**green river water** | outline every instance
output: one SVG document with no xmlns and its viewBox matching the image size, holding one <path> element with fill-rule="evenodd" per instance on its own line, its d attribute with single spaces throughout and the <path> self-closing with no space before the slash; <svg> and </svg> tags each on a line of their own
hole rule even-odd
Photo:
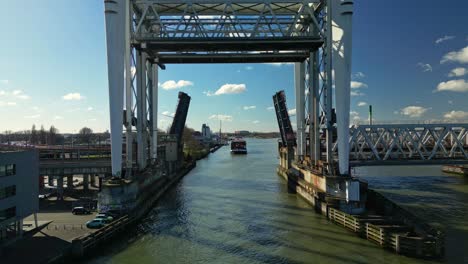
<svg viewBox="0 0 468 264">
<path fill-rule="evenodd" d="M 197 167 L 164 195 L 147 216 L 127 232 L 98 250 L 86 263 L 255 263 L 437 263 L 397 255 L 383 249 L 330 222 L 323 216 L 314 212 L 311 206 L 294 194 L 288 193 L 285 181 L 276 175 L 277 157 L 277 140 L 248 139 L 248 155 L 231 155 L 227 146 L 197 163 Z M 420 167 L 378 167 L 356 169 L 355 173 L 368 181 L 371 188 L 377 189 L 429 221 L 443 226 L 447 231 L 446 256 L 443 262 L 456 263 L 468 263 L 468 177 L 443 174 L 438 166 Z"/>
</svg>

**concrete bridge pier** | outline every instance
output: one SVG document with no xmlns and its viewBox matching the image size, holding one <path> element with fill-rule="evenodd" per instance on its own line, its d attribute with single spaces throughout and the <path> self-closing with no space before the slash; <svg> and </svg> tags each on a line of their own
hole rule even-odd
<svg viewBox="0 0 468 264">
<path fill-rule="evenodd" d="M 89 190 L 89 179 L 90 175 L 88 174 L 83 174 L 83 190 L 85 191 Z"/>
<path fill-rule="evenodd" d="M 53 181 L 53 176 L 49 175 L 48 176 L 48 183 L 49 187 L 50 187 L 54 186 Z"/>
<path fill-rule="evenodd" d="M 59 176 L 57 179 L 57 200 L 63 200 L 64 183 L 64 179 L 63 176 Z"/>
<path fill-rule="evenodd" d="M 67 188 L 70 190 L 72 190 L 74 186 L 73 185 L 73 175 L 69 175 L 68 177 L 67 175 Z"/>
<path fill-rule="evenodd" d="M 96 185 L 96 175 L 92 174 L 90 176 L 90 180 L 91 186 L 95 187 Z"/>
<path fill-rule="evenodd" d="M 39 181 L 39 188 L 42 189 L 45 187 L 44 176 L 40 176 Z"/>
</svg>

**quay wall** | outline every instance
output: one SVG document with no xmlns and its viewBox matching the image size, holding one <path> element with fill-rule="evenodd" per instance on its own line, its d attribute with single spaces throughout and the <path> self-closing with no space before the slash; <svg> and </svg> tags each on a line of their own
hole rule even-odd
<svg viewBox="0 0 468 264">
<path fill-rule="evenodd" d="M 424 258 L 438 258 L 443 256 L 444 248 L 444 237 L 443 232 L 434 228 L 374 190 L 366 188 L 365 200 L 367 201 L 366 208 L 371 208 L 376 213 L 382 215 L 377 217 L 364 214 L 349 214 L 341 210 L 334 200 L 327 199 L 320 190 L 297 176 L 298 173 L 293 168 L 288 170 L 279 165 L 277 169 L 277 174 L 286 180 L 289 190 L 297 194 L 311 204 L 317 212 L 325 216 L 331 221 L 346 228 L 354 233 L 398 254 L 402 254 L 415 257 Z M 424 236 L 416 235 L 417 234 L 425 234 Z"/>
</svg>

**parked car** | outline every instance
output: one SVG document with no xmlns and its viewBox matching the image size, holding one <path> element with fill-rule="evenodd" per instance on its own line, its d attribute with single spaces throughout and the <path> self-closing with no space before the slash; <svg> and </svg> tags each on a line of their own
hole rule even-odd
<svg viewBox="0 0 468 264">
<path fill-rule="evenodd" d="M 95 219 L 102 219 L 107 223 L 108 223 L 114 220 L 115 219 L 111 216 L 104 213 L 100 213 L 96 215 Z"/>
<path fill-rule="evenodd" d="M 38 197 L 40 199 L 45 199 L 51 196 L 51 193 L 46 193 L 44 194 L 39 194 Z"/>
<path fill-rule="evenodd" d="M 91 211 L 81 206 L 79 207 L 75 207 L 72 209 L 72 213 L 76 215 L 83 214 L 91 214 Z"/>
<path fill-rule="evenodd" d="M 94 219 L 92 220 L 91 220 L 87 222 L 86 223 L 86 227 L 91 229 L 100 228 L 106 225 L 105 221 L 102 219 Z"/>
</svg>

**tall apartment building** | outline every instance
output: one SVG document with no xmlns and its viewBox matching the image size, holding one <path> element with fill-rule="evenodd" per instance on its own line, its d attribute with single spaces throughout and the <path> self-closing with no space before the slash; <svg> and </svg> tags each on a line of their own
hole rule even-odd
<svg viewBox="0 0 468 264">
<path fill-rule="evenodd" d="M 208 125 L 204 124 L 202 126 L 202 131 L 201 131 L 203 138 L 208 139 L 210 139 L 212 134 L 211 133 L 210 127 Z"/>
<path fill-rule="evenodd" d="M 39 163 L 37 150 L 28 150 L 26 151 L 0 151 L 0 244 L 5 241 L 22 235 L 23 219 L 34 213 L 37 213 L 39 209 L 39 202 L 38 198 L 39 190 Z"/>
</svg>

